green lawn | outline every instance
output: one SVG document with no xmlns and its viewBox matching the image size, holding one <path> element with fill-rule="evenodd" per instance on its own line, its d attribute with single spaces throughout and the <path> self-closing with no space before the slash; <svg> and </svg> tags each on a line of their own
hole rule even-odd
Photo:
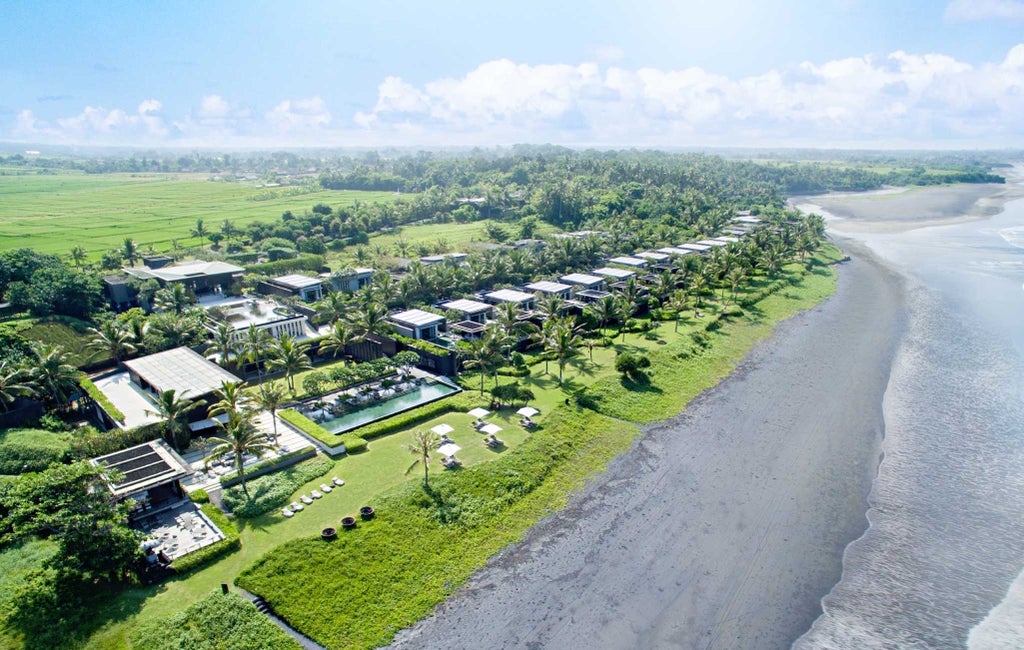
<svg viewBox="0 0 1024 650">
<path fill-rule="evenodd" d="M 109 359 L 110 355 L 104 351 L 97 354 L 95 350 L 87 349 L 90 339 L 87 329 L 91 324 L 69 317 L 42 319 L 33 321 L 30 327 L 20 332 L 23 337 L 31 341 L 37 341 L 44 344 L 59 345 L 70 354 L 70 361 L 73 365 L 80 366 L 92 363 L 96 363 Z"/>
<path fill-rule="evenodd" d="M 319 202 L 334 206 L 350 205 L 356 201 L 367 202 L 393 201 L 397 196 L 389 192 L 334 191 L 323 190 L 262 200 L 271 190 L 261 189 L 250 183 L 211 181 L 203 174 L 63 174 L 47 175 L 0 176 L 0 250 L 25 247 L 48 253 L 67 253 L 73 245 L 83 245 L 95 260 L 103 251 L 120 247 L 125 237 L 132 237 L 142 247 L 150 246 L 163 250 L 170 249 L 173 238 L 183 246 L 199 245 L 199 241 L 191 238 L 190 231 L 198 218 L 203 218 L 208 229 L 216 230 L 224 219 L 230 219 L 238 227 L 250 222 L 276 220 L 286 210 L 301 213 Z M 291 188 L 276 188 L 283 195 Z"/>
</svg>

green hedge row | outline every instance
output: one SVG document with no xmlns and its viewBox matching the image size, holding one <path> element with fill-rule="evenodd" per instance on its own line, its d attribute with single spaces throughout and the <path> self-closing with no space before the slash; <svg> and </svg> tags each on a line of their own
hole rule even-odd
<svg viewBox="0 0 1024 650">
<path fill-rule="evenodd" d="M 420 422 L 434 418 L 456 409 L 448 399 L 442 399 L 410 410 L 398 415 L 362 426 L 353 431 L 361 438 L 369 440 L 410 427 Z"/>
<path fill-rule="evenodd" d="M 319 456 L 276 473 L 259 477 L 246 482 L 252 500 L 246 498 L 240 485 L 224 490 L 222 498 L 223 502 L 238 518 L 252 518 L 282 507 L 292 500 L 292 495 L 306 483 L 325 474 L 334 467 L 334 461 L 324 456 Z"/>
<path fill-rule="evenodd" d="M 125 415 L 101 392 L 89 378 L 83 375 L 79 380 L 79 384 L 92 399 L 97 402 L 106 413 L 117 422 L 123 423 L 125 419 Z"/>
<path fill-rule="evenodd" d="M 131 429 L 114 429 L 89 435 L 75 437 L 71 442 L 69 452 L 72 457 L 79 460 L 92 458 L 117 451 L 162 437 L 165 425 L 161 422 L 139 425 Z"/>
<path fill-rule="evenodd" d="M 280 466 L 286 466 L 294 463 L 294 458 L 316 451 L 315 447 L 309 445 L 298 450 L 287 453 L 275 458 L 266 460 L 246 469 L 246 475 L 254 475 L 259 472 L 268 473 L 274 468 Z M 232 472 L 223 476 L 219 479 L 222 486 L 228 483 L 234 484 L 238 477 L 237 472 Z"/>
<path fill-rule="evenodd" d="M 329 432 L 318 424 L 301 413 L 294 409 L 284 409 L 277 412 L 281 419 L 295 427 L 304 433 L 320 441 L 329 446 L 336 446 L 340 444 L 338 435 L 333 433 Z"/>
<path fill-rule="evenodd" d="M 246 265 L 246 271 L 252 273 L 257 273 L 272 276 L 295 271 L 302 271 L 319 272 L 321 268 L 325 265 L 325 257 L 322 255 L 303 255 L 297 258 L 280 260 L 259 264 Z"/>
<path fill-rule="evenodd" d="M 427 341 L 412 338 L 397 334 L 391 334 L 392 338 L 410 347 L 435 356 L 447 357 L 452 351 L 452 350 Z"/>
<path fill-rule="evenodd" d="M 200 506 L 201 511 L 226 535 L 224 539 L 173 560 L 172 565 L 176 573 L 181 574 L 187 573 L 199 568 L 239 548 L 241 544 L 237 528 L 221 511 L 217 506 L 211 503 L 205 503 Z"/>
<path fill-rule="evenodd" d="M 150 650 L 200 650 L 242 648 L 249 650 L 300 650 L 301 646 L 253 606 L 246 598 L 234 593 L 223 594 L 218 591 L 178 613 L 140 626 L 131 632 L 129 639 L 132 648 Z"/>
<path fill-rule="evenodd" d="M 338 437 L 338 444 L 344 444 L 346 448 L 346 453 L 357 453 L 366 450 L 368 444 L 365 439 L 354 434 L 344 434 Z"/>
</svg>

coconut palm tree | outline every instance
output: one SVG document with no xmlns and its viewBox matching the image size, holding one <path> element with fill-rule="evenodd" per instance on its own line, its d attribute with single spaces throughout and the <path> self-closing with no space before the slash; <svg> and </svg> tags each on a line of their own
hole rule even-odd
<svg viewBox="0 0 1024 650">
<path fill-rule="evenodd" d="M 134 266 L 135 262 L 139 260 L 139 253 L 137 245 L 131 237 L 123 239 L 121 251 L 122 258 L 127 261 L 130 266 Z"/>
<path fill-rule="evenodd" d="M 16 366 L 8 360 L 0 360 L 0 407 L 4 411 L 20 397 L 31 396 L 36 393 L 31 383 L 30 373 L 24 368 Z"/>
<path fill-rule="evenodd" d="M 317 310 L 317 314 L 318 318 L 323 319 L 319 322 L 333 322 L 344 318 L 347 310 L 348 297 L 343 292 L 337 291 L 330 291 L 323 296 L 323 298 L 314 305 Z"/>
<path fill-rule="evenodd" d="M 190 444 L 190 433 L 187 424 L 188 413 L 205 404 L 205 400 L 193 400 L 176 394 L 175 389 L 169 389 L 160 393 L 156 402 L 156 410 L 147 412 L 157 415 L 164 421 L 170 444 L 179 451 L 183 451 Z"/>
<path fill-rule="evenodd" d="M 205 241 L 209 233 L 209 232 L 206 228 L 202 219 L 197 219 L 195 228 L 191 230 L 192 237 L 199 238 L 201 243 L 200 248 L 205 247 Z"/>
<path fill-rule="evenodd" d="M 256 404 L 261 408 L 269 412 L 272 420 L 274 445 L 277 444 L 278 436 L 276 420 L 276 413 L 286 398 L 286 393 L 284 388 L 273 382 L 269 382 L 264 384 L 261 384 L 255 398 Z"/>
<path fill-rule="evenodd" d="M 270 368 L 276 370 L 284 370 L 289 390 L 293 393 L 295 392 L 294 375 L 299 372 L 312 368 L 311 359 L 305 354 L 310 344 L 297 342 L 285 332 L 274 344 L 272 348 L 272 353 L 269 363 Z"/>
<path fill-rule="evenodd" d="M 676 290 L 671 296 L 668 302 L 667 307 L 675 312 L 675 320 L 674 331 L 678 333 L 678 327 L 680 318 L 687 305 L 687 293 L 683 290 Z"/>
<path fill-rule="evenodd" d="M 70 256 L 76 268 L 80 268 L 82 264 L 87 258 L 87 251 L 84 247 L 77 245 L 72 247 L 70 252 Z"/>
<path fill-rule="evenodd" d="M 593 303 L 591 303 L 588 307 L 598 321 L 603 336 L 603 331 L 610 323 L 614 322 L 618 319 L 619 313 L 614 296 L 608 295 Z"/>
<path fill-rule="evenodd" d="M 352 316 L 350 322 L 352 326 L 354 341 L 364 341 L 372 334 L 379 334 L 386 330 L 388 313 L 387 308 L 381 303 L 372 301 L 362 305 Z"/>
<path fill-rule="evenodd" d="M 90 339 L 85 348 L 93 350 L 92 359 L 105 353 L 114 359 L 116 364 L 120 364 L 122 358 L 134 353 L 137 351 L 132 333 L 125 324 L 115 319 L 111 319 L 103 322 L 98 328 L 91 327 L 87 329 Z"/>
<path fill-rule="evenodd" d="M 61 410 L 65 410 L 72 395 L 79 390 L 79 378 L 81 374 L 75 366 L 70 363 L 68 354 L 61 345 L 37 344 L 32 345 L 32 350 L 34 358 L 31 362 L 32 366 L 29 371 L 32 384 L 37 394 L 43 398 L 44 402 Z"/>
<path fill-rule="evenodd" d="M 231 365 L 231 356 L 239 352 L 240 345 L 236 338 L 235 331 L 231 326 L 226 323 L 218 323 L 212 339 L 206 351 L 206 358 L 212 358 L 217 357 L 222 365 L 227 366 Z"/>
<path fill-rule="evenodd" d="M 206 459 L 206 463 L 222 458 L 230 453 L 234 453 L 234 463 L 235 469 L 240 479 L 243 492 L 248 500 L 251 498 L 247 489 L 244 467 L 244 456 L 248 454 L 259 456 L 272 449 L 274 444 L 253 424 L 250 413 L 234 411 L 228 413 L 229 417 L 227 422 L 219 425 L 221 435 L 210 436 L 209 441 L 214 444 Z"/>
<path fill-rule="evenodd" d="M 499 342 L 495 334 L 496 328 L 488 328 L 482 336 L 474 340 L 467 341 L 469 347 L 464 352 L 466 359 L 465 364 L 466 368 L 478 368 L 480 372 L 481 383 L 480 392 L 484 395 L 484 383 L 487 372 L 501 357 Z"/>
<path fill-rule="evenodd" d="M 346 346 L 354 341 L 354 335 L 352 326 L 348 323 L 342 320 L 337 320 L 333 324 L 329 333 L 321 342 L 319 349 L 321 355 L 331 354 L 334 359 L 340 354 L 344 354 Z"/>
<path fill-rule="evenodd" d="M 564 367 L 569 359 L 580 354 L 579 347 L 583 340 L 578 334 L 571 319 L 561 319 L 552 328 L 547 350 L 552 354 L 558 362 L 559 370 L 559 386 L 562 386 Z"/>
<path fill-rule="evenodd" d="M 214 391 L 214 395 L 218 400 L 209 408 L 209 414 L 211 417 L 223 414 L 229 414 L 247 410 L 250 404 L 250 400 L 244 390 L 245 386 L 245 382 L 236 382 L 222 381 L 221 388 Z"/>
<path fill-rule="evenodd" d="M 541 312 L 546 320 L 554 319 L 558 317 L 565 305 L 565 301 L 559 294 L 543 294 L 537 291 L 536 296 L 537 309 Z"/>
<path fill-rule="evenodd" d="M 172 312 L 178 314 L 183 313 L 195 300 L 186 287 L 179 283 L 174 283 L 157 291 L 154 295 L 153 302 L 155 310 L 161 312 Z"/>
<path fill-rule="evenodd" d="M 416 460 L 408 467 L 405 473 L 407 476 L 418 464 L 422 464 L 424 469 L 424 486 L 429 488 L 429 467 L 431 459 L 431 453 L 436 447 L 439 441 L 438 437 L 434 432 L 418 430 L 413 433 L 413 442 L 408 445 L 409 451 L 416 456 Z"/>
<path fill-rule="evenodd" d="M 268 331 L 257 328 L 255 325 L 250 325 L 242 342 L 242 348 L 245 358 L 250 362 L 256 365 L 258 377 L 262 379 L 262 374 L 260 368 L 260 362 L 263 360 L 273 344 L 273 339 Z"/>
</svg>

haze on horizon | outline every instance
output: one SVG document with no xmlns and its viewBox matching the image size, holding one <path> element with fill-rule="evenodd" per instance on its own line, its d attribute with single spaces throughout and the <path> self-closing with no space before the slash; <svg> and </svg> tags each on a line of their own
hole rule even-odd
<svg viewBox="0 0 1024 650">
<path fill-rule="evenodd" d="M 1024 0 L 970 0 L 887 2 L 880 0 L 723 0 L 714 4 L 660 0 L 616 1 L 598 9 L 578 0 L 551 5 L 533 0 L 483 10 L 472 1 L 404 2 L 251 5 L 243 2 L 168 5 L 5 2 L 0 34 L 0 142 L 158 147 L 437 146 L 550 142 L 564 145 L 691 147 L 1020 148 L 1024 142 Z"/>
</svg>

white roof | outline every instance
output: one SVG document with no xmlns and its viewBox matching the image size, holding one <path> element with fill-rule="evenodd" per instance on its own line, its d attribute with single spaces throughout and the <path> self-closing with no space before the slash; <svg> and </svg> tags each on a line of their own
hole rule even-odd
<svg viewBox="0 0 1024 650">
<path fill-rule="evenodd" d="M 567 283 L 581 285 L 590 286 L 602 283 L 604 282 L 604 278 L 593 275 L 578 273 L 573 273 L 561 277 L 560 280 Z"/>
<path fill-rule="evenodd" d="M 159 393 L 169 390 L 175 390 L 176 396 L 180 397 L 184 395 L 193 398 L 210 393 L 222 387 L 222 382 L 239 383 L 239 378 L 203 357 L 188 347 L 180 347 L 124 362 L 124 365 L 147 382 Z"/>
<path fill-rule="evenodd" d="M 155 269 L 147 267 L 124 268 L 124 272 L 144 278 L 154 277 L 169 282 L 185 280 L 191 278 L 214 275 L 243 273 L 245 268 L 220 261 L 191 261 Z"/>
<path fill-rule="evenodd" d="M 678 248 L 683 249 L 699 252 L 703 252 L 709 250 L 710 246 L 693 243 L 686 243 L 678 245 Z"/>
<path fill-rule="evenodd" d="M 288 275 L 282 276 L 273 279 L 274 282 L 294 289 L 300 289 L 315 286 L 322 285 L 322 279 L 318 277 L 312 277 L 299 274 L 292 274 Z"/>
<path fill-rule="evenodd" d="M 609 262 L 622 265 L 636 267 L 645 267 L 648 265 L 648 261 L 642 258 L 629 256 L 617 256 L 609 260 Z"/>
<path fill-rule="evenodd" d="M 741 241 L 737 237 L 727 236 L 721 236 L 713 239 L 716 241 L 720 241 L 728 243 L 735 243 Z"/>
<path fill-rule="evenodd" d="M 401 324 L 417 327 L 427 326 L 444 322 L 445 318 L 436 314 L 417 309 L 412 309 L 392 315 L 389 319 Z"/>
<path fill-rule="evenodd" d="M 670 255 L 677 255 L 684 254 L 689 251 L 684 252 L 677 248 L 671 247 L 666 247 L 657 249 L 659 253 L 664 253 Z"/>
<path fill-rule="evenodd" d="M 675 250 L 675 254 L 678 255 L 687 255 L 691 254 L 696 251 L 694 251 L 689 249 L 677 248 L 673 250 Z"/>
<path fill-rule="evenodd" d="M 636 274 L 632 271 L 607 267 L 603 267 L 592 271 L 597 275 L 601 275 L 621 279 L 628 279 Z"/>
<path fill-rule="evenodd" d="M 663 261 L 669 258 L 669 255 L 661 252 L 656 252 L 644 251 L 646 252 L 637 253 L 635 257 L 640 257 L 655 261 Z"/>
<path fill-rule="evenodd" d="M 761 222 L 761 219 L 756 217 L 750 216 L 740 216 L 732 219 L 733 222 L 756 224 Z"/>
<path fill-rule="evenodd" d="M 532 294 L 510 289 L 502 289 L 485 294 L 485 297 L 502 302 L 522 303 L 535 299 Z"/>
<path fill-rule="evenodd" d="M 360 275 L 365 275 L 369 274 L 371 275 L 376 271 L 372 268 L 366 267 L 357 267 L 353 269 L 355 274 Z"/>
<path fill-rule="evenodd" d="M 491 310 L 492 306 L 482 302 L 466 299 L 459 299 L 440 304 L 441 308 L 454 310 L 462 312 L 466 314 L 474 314 Z"/>
<path fill-rule="evenodd" d="M 539 410 L 533 407 L 528 406 L 524 406 L 516 411 L 516 413 L 525 417 L 531 417 L 538 414 Z"/>
<path fill-rule="evenodd" d="M 548 281 L 538 281 L 526 285 L 525 288 L 544 293 L 560 293 L 571 289 L 571 285 Z"/>
<path fill-rule="evenodd" d="M 712 239 L 706 239 L 704 240 L 698 240 L 697 244 L 706 246 L 717 247 L 726 246 L 727 242 L 720 241 Z"/>
</svg>

